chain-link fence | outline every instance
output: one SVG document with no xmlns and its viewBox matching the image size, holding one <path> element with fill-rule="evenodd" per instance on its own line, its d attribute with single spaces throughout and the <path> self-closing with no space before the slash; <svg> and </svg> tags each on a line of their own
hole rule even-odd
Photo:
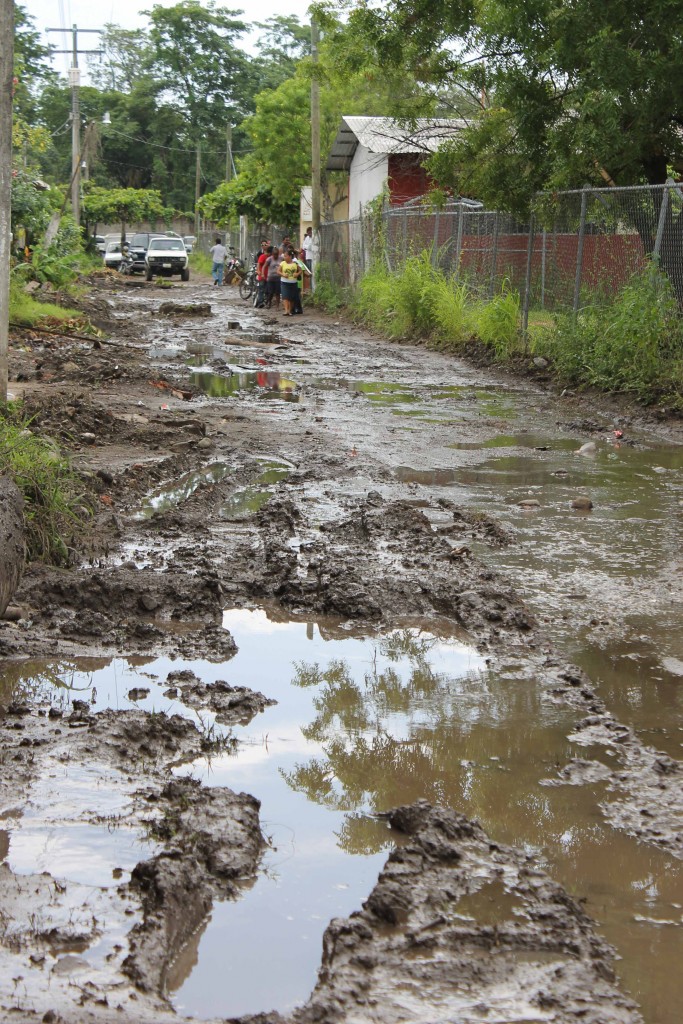
<svg viewBox="0 0 683 1024">
<path fill-rule="evenodd" d="M 248 222 L 240 228 L 228 230 L 213 228 L 199 230 L 197 247 L 207 254 L 219 236 L 227 247 L 232 247 L 247 264 L 252 256 L 259 253 L 262 239 L 271 239 L 273 244 L 279 244 L 288 231 L 276 225 L 253 225 Z"/>
<path fill-rule="evenodd" d="M 481 205 L 468 200 L 449 202 L 441 210 L 416 202 L 397 207 L 386 207 L 380 214 L 321 225 L 320 258 L 321 270 L 334 285 L 354 286 L 373 263 L 380 260 L 390 270 L 397 270 L 412 256 L 428 251 L 434 267 L 465 283 L 481 297 L 490 297 L 505 286 L 520 292 L 525 327 L 530 309 L 554 311 L 575 310 L 593 303 L 609 300 L 631 277 L 655 260 L 666 274 L 679 301 L 683 306 L 683 186 L 668 185 L 625 188 L 586 189 L 538 195 L 527 223 L 520 222 L 506 213 L 485 210 Z"/>
</svg>

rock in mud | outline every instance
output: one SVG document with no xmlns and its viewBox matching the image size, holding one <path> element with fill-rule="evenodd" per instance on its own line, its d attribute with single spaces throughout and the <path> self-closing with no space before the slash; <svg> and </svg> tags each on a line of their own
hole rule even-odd
<svg viewBox="0 0 683 1024">
<path fill-rule="evenodd" d="M 24 561 L 23 496 L 10 476 L 0 476 L 0 551 L 3 555 L 0 559 L 0 619 L 4 614 L 6 609 L 13 597 L 21 577 Z"/>
<path fill-rule="evenodd" d="M 587 496 L 581 496 L 581 495 L 574 498 L 571 503 L 573 509 L 581 511 L 590 511 L 593 507 L 593 501 Z"/>
<path fill-rule="evenodd" d="M 480 826 L 453 811 L 432 807 L 422 801 L 389 813 L 389 824 L 404 836 L 404 841 L 390 856 L 362 910 L 345 919 L 334 919 L 325 933 L 319 981 L 308 1003 L 290 1016 L 292 1024 L 372 1021 L 383 1024 L 411 1021 L 456 1021 L 460 1024 L 478 1024 L 486 1020 L 551 1020 L 556 1024 L 643 1024 L 635 1003 L 619 991 L 615 978 L 613 949 L 596 933 L 594 925 L 578 904 L 524 852 L 492 842 Z"/>
<path fill-rule="evenodd" d="M 195 303 L 185 304 L 173 302 L 163 302 L 158 308 L 158 313 L 163 316 L 184 317 L 207 317 L 212 315 L 212 309 L 210 303 Z"/>
</svg>

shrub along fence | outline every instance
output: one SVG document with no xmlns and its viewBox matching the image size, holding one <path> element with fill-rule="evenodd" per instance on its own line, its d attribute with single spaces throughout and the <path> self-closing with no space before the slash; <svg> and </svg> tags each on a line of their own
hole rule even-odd
<svg viewBox="0 0 683 1024">
<path fill-rule="evenodd" d="M 577 310 L 611 296 L 654 259 L 667 275 L 679 304 L 683 305 L 683 187 L 672 184 L 626 188 L 585 189 L 538 195 L 527 223 L 502 212 L 487 210 L 470 200 L 450 201 L 439 209 L 421 202 L 389 207 L 349 221 L 324 224 L 321 229 L 320 260 L 325 277 L 335 286 L 355 285 L 375 260 L 382 260 L 390 271 L 398 270 L 412 256 L 429 249 L 433 266 L 460 280 L 482 297 L 495 295 L 504 283 L 521 295 L 520 312 L 525 328 L 530 309 L 554 311 Z"/>
<path fill-rule="evenodd" d="M 354 220 L 321 226 L 318 288 L 333 297 L 346 287 L 357 316 L 393 337 L 422 336 L 443 347 L 458 348 L 474 339 L 493 349 L 499 359 L 531 354 L 549 359 L 558 375 L 569 382 L 634 393 L 647 402 L 664 398 L 683 409 L 683 187 L 670 182 L 665 185 L 624 188 L 585 189 L 538 195 L 526 223 L 468 200 L 450 202 L 438 209 L 423 203 L 379 207 Z"/>
</svg>

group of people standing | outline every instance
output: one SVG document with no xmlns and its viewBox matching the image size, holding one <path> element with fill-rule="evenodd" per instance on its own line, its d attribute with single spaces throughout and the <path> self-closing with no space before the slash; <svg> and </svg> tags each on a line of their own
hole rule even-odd
<svg viewBox="0 0 683 1024">
<path fill-rule="evenodd" d="M 311 259 L 312 237 L 312 229 L 308 228 L 301 249 L 297 254 L 289 236 L 285 236 L 281 246 L 272 246 L 266 239 L 261 242 L 261 251 L 257 260 L 257 293 L 255 308 L 283 306 L 284 316 L 303 314 L 302 298 L 305 278 L 311 277 L 312 269 Z"/>
<path fill-rule="evenodd" d="M 312 231 L 310 227 L 305 234 L 301 248 L 298 252 L 294 247 L 289 236 L 285 236 L 280 246 L 271 245 L 269 240 L 262 240 L 260 253 L 257 259 L 257 291 L 255 308 L 263 308 L 282 307 L 285 316 L 303 313 L 302 296 L 306 277 L 310 278 L 312 274 Z M 210 250 L 212 261 L 212 274 L 214 286 L 222 284 L 224 267 L 227 250 L 218 237 L 216 243 Z"/>
</svg>

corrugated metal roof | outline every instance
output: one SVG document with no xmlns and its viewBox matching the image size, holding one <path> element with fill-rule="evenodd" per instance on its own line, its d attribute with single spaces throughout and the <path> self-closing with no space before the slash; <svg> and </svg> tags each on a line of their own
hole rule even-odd
<svg viewBox="0 0 683 1024">
<path fill-rule="evenodd" d="M 467 126 L 468 122 L 461 119 L 421 118 L 408 125 L 386 117 L 366 117 L 344 116 L 328 157 L 327 170 L 348 170 L 359 143 L 373 153 L 434 153 L 445 140 L 451 137 Z"/>
</svg>

